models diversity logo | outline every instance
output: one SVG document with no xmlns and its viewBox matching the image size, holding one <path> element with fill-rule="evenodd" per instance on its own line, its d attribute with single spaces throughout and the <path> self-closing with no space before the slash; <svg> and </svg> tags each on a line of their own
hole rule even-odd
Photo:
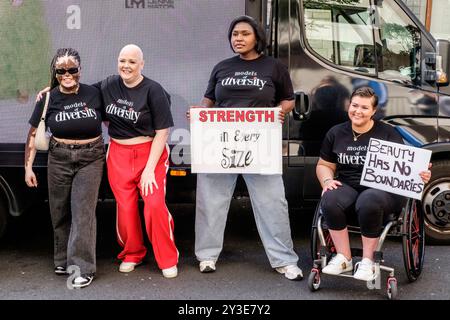
<svg viewBox="0 0 450 320">
<path fill-rule="evenodd" d="M 130 9 L 174 9 L 175 7 L 174 0 L 125 0 L 125 8 Z"/>
<path fill-rule="evenodd" d="M 222 79 L 221 84 L 223 86 L 254 86 L 258 87 L 259 90 L 263 90 L 264 86 L 268 82 L 261 79 L 257 78 L 257 72 L 253 71 L 245 71 L 241 72 L 235 72 L 234 76 L 228 77 L 224 79 Z"/>
</svg>

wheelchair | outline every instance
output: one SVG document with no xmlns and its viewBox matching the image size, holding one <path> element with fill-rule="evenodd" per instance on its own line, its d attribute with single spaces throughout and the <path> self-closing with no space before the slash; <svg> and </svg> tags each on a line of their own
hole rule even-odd
<svg viewBox="0 0 450 320">
<path fill-rule="evenodd" d="M 404 265 L 407 277 L 410 283 L 417 280 L 422 272 L 424 260 L 425 239 L 424 228 L 424 219 L 420 204 L 417 200 L 412 199 L 408 199 L 400 214 L 391 214 L 385 221 L 382 233 L 380 237 L 379 243 L 374 253 L 375 279 L 367 282 L 368 289 L 381 289 L 381 271 L 385 271 L 389 273 L 386 284 L 387 297 L 392 300 L 396 299 L 398 294 L 397 281 L 394 268 L 383 265 L 384 262 L 382 248 L 385 240 L 388 236 L 393 237 L 402 238 L 403 256 Z M 332 239 L 322 215 L 321 208 L 319 202 L 315 212 L 312 225 L 311 238 L 311 251 L 313 263 L 313 267 L 308 278 L 308 287 L 313 292 L 319 289 L 321 284 L 321 271 L 336 252 Z M 359 226 L 349 225 L 347 227 L 350 234 L 360 234 L 360 230 Z M 353 258 L 362 256 L 362 248 L 351 248 Z M 352 272 L 337 275 L 343 277 L 353 277 Z"/>
</svg>

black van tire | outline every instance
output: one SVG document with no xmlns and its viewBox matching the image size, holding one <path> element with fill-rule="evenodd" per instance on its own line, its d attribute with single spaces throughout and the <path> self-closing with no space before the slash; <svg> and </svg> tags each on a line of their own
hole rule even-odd
<svg viewBox="0 0 450 320">
<path fill-rule="evenodd" d="M 0 238 L 2 237 L 6 230 L 8 219 L 8 214 L 7 207 L 2 198 L 0 196 Z"/>
<path fill-rule="evenodd" d="M 432 173 L 432 177 L 429 183 L 425 187 L 422 199 L 422 207 L 424 211 L 425 229 L 427 243 L 436 244 L 450 244 L 450 212 L 448 209 L 450 205 L 450 160 L 438 160 L 434 161 L 431 169 Z"/>
</svg>

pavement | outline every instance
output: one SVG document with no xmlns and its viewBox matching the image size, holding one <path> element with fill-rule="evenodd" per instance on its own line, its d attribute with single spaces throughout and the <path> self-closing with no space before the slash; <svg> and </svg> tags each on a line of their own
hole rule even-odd
<svg viewBox="0 0 450 320">
<path fill-rule="evenodd" d="M 172 300 L 179 301 L 208 300 L 241 301 L 329 300 L 386 300 L 385 279 L 381 283 L 382 290 L 368 290 L 365 283 L 357 280 L 322 275 L 321 289 L 314 293 L 309 291 L 306 279 L 302 281 L 290 281 L 271 269 L 257 232 L 251 210 L 240 205 L 232 207 L 225 234 L 224 248 L 217 265 L 217 271 L 209 274 L 200 274 L 194 255 L 194 212 L 191 206 L 171 208 L 175 223 L 175 237 L 180 254 L 179 275 L 176 279 L 165 279 L 157 267 L 150 248 L 145 263 L 126 275 L 117 271 L 120 262 L 116 258 L 119 248 L 115 236 L 114 203 L 105 203 L 98 206 L 97 276 L 88 288 L 70 290 L 67 286 L 67 277 L 54 275 L 52 259 L 52 232 L 47 205 L 42 205 L 11 223 L 6 235 L 0 242 L 0 300 Z M 403 300 L 450 300 L 450 246 L 427 246 L 424 270 L 420 279 L 414 283 L 408 283 L 403 266 L 401 241 L 391 240 L 386 242 L 385 261 L 395 267 L 398 281 L 399 298 Z M 304 214 L 300 211 L 290 214 L 295 248 L 300 258 L 299 265 L 307 278 L 312 265 L 309 249 L 310 214 Z"/>
</svg>

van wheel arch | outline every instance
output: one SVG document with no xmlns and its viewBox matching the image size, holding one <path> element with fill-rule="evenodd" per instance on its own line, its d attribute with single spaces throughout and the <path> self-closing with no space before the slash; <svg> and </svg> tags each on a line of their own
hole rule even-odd
<svg viewBox="0 0 450 320">
<path fill-rule="evenodd" d="M 450 160 L 434 159 L 432 161 L 433 165 L 431 169 L 432 173 L 432 177 L 430 182 L 425 187 L 422 199 L 422 207 L 424 211 L 425 226 L 425 230 L 427 238 L 427 242 L 437 244 L 450 244 L 450 164 Z"/>
</svg>

